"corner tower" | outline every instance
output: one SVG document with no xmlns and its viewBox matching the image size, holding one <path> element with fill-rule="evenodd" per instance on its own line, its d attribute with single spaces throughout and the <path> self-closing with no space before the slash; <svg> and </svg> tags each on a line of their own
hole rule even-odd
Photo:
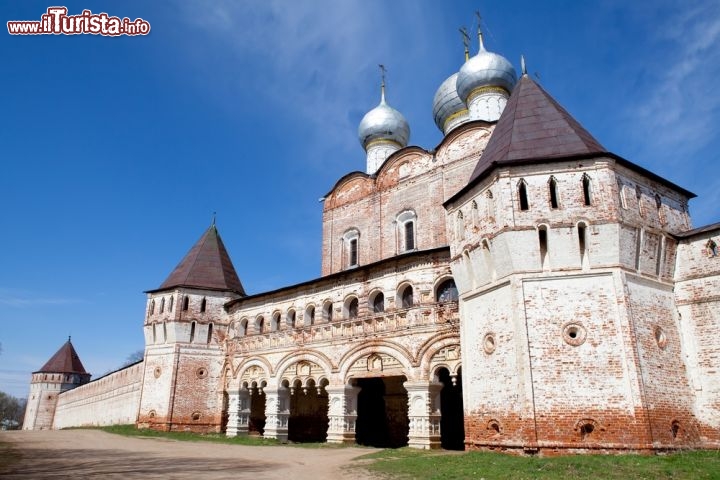
<svg viewBox="0 0 720 480">
<path fill-rule="evenodd" d="M 23 424 L 23 430 L 41 430 L 53 428 L 53 423 L 55 411 L 59 394 L 89 382 L 91 375 L 87 373 L 69 337 L 67 341 L 38 371 L 32 373 L 32 377 L 26 412 Z"/>
<path fill-rule="evenodd" d="M 146 315 L 144 329 L 146 346 L 145 355 L 145 369 L 138 425 L 163 430 L 188 430 L 204 432 L 221 430 L 224 400 L 221 375 L 223 359 L 220 347 L 228 321 L 224 308 L 226 302 L 244 296 L 245 292 L 214 223 L 210 226 L 158 289 L 148 291 Z"/>
<path fill-rule="evenodd" d="M 477 448 L 518 448 L 527 451 L 624 450 L 647 451 L 698 446 L 702 420 L 694 414 L 693 391 L 686 364 L 687 339 L 672 296 L 677 236 L 690 226 L 686 203 L 693 194 L 605 149 L 585 128 L 525 73 L 513 91 L 467 186 L 446 202 L 448 234 L 451 238 L 451 268 L 460 293 L 461 337 L 464 376 L 474 380 L 463 385 L 466 443 Z M 483 214 L 469 221 L 475 208 Z"/>
</svg>

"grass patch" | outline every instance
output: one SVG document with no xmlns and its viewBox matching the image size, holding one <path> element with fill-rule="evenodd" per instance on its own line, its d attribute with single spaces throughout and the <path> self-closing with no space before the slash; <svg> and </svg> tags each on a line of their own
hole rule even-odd
<svg viewBox="0 0 720 480">
<path fill-rule="evenodd" d="M 117 425 L 102 427 L 97 427 L 97 429 L 110 433 L 145 438 L 158 438 L 175 440 L 180 441 L 202 441 L 236 445 L 253 446 L 267 446 L 280 445 L 291 446 L 301 448 L 318 448 L 327 449 L 344 448 L 354 445 L 340 444 L 331 444 L 323 442 L 308 442 L 296 443 L 292 442 L 284 444 L 274 439 L 268 439 L 258 436 L 244 436 L 228 437 L 220 433 L 211 433 L 205 434 L 186 432 L 170 432 L 158 431 L 150 429 L 138 429 L 134 424 L 128 425 Z"/>
<path fill-rule="evenodd" d="M 395 478 L 448 479 L 482 478 L 486 480 L 507 479 L 519 480 L 574 479 L 594 478 L 599 479 L 659 479 L 720 479 L 720 451 L 700 451 L 651 456 L 629 455 L 582 455 L 555 457 L 521 457 L 489 452 L 470 452 L 459 454 L 420 451 L 404 448 L 393 450 L 384 450 L 360 458 L 376 460 L 364 466 L 371 471 Z"/>
<path fill-rule="evenodd" d="M 260 446 L 279 445 L 279 441 L 256 436 L 247 436 L 227 437 L 225 434 L 215 433 L 202 434 L 189 432 L 166 432 L 149 429 L 139 429 L 134 425 L 112 425 L 114 426 L 99 427 L 100 430 L 110 433 L 128 436 L 147 438 L 159 438 L 180 441 L 199 441 L 251 446 Z"/>
</svg>

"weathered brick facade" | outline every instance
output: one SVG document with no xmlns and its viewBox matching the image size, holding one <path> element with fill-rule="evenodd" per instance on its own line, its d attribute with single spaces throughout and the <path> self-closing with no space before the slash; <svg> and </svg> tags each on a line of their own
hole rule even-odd
<svg viewBox="0 0 720 480">
<path fill-rule="evenodd" d="M 230 435 L 260 434 L 279 440 L 349 442 L 386 446 L 491 448 L 524 452 L 639 451 L 720 447 L 720 304 L 720 256 L 713 256 L 710 240 L 720 241 L 720 224 L 693 230 L 687 207 L 692 194 L 605 149 L 526 74 L 516 86 L 498 122 L 454 117 L 442 142 L 432 152 L 415 147 L 372 150 L 373 173 L 353 172 L 341 178 L 323 200 L 322 278 L 260 294 L 246 295 L 213 224 L 158 290 L 149 291 L 144 325 L 145 361 L 64 394 L 57 406 L 41 404 L 54 390 L 34 377 L 32 409 L 39 425 L 64 426 L 136 421 L 139 427 L 169 430 L 222 431 Z M 380 151 L 389 157 L 378 163 Z"/>
</svg>

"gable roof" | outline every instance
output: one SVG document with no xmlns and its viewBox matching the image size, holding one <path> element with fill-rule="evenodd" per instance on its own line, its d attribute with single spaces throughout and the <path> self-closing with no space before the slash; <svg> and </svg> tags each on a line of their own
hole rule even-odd
<svg viewBox="0 0 720 480">
<path fill-rule="evenodd" d="M 69 338 L 68 338 L 67 342 L 51 357 L 41 369 L 34 373 L 44 372 L 51 373 L 74 373 L 87 374 L 87 373 L 82 363 Z"/>
<path fill-rule="evenodd" d="M 159 288 L 150 292 L 163 290 L 178 287 L 190 287 L 215 290 L 232 291 L 245 296 L 245 292 L 224 245 L 214 224 L 213 223 L 185 256 Z"/>
<path fill-rule="evenodd" d="M 443 203 L 446 206 L 461 196 L 497 167 L 538 163 L 553 161 L 582 159 L 600 157 L 611 157 L 621 164 L 669 187 L 691 198 L 694 194 L 651 172 L 619 156 L 608 151 L 546 91 L 525 74 L 516 85 L 496 126 L 466 186 Z"/>
</svg>

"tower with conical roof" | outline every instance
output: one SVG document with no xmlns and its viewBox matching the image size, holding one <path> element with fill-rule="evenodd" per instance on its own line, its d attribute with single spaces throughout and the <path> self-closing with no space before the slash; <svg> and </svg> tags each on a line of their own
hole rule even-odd
<svg viewBox="0 0 720 480">
<path fill-rule="evenodd" d="M 30 391 L 23 426 L 24 430 L 40 430 L 52 428 L 55 411 L 59 394 L 89 382 L 91 375 L 85 369 L 69 338 L 59 349 L 39 370 L 32 373 Z"/>
<path fill-rule="evenodd" d="M 368 112 L 361 121 L 358 128 L 358 138 L 366 153 L 366 172 L 371 175 L 375 173 L 391 154 L 407 146 L 410 135 L 410 130 L 408 122 L 402 114 L 387 103 L 385 97 L 385 67 L 380 65 L 382 74 L 381 91 L 381 97 L 379 105 Z"/>
<path fill-rule="evenodd" d="M 531 452 L 553 447 L 651 450 L 660 446 L 693 445 L 700 441 L 690 379 L 683 353 L 681 324 L 673 295 L 673 259 L 679 234 L 690 225 L 686 205 L 693 194 L 606 150 L 574 117 L 522 70 L 523 75 L 510 96 L 495 129 L 466 186 L 445 203 L 450 230 L 455 233 L 451 241 L 451 268 L 460 293 L 463 376 L 474 380 L 463 384 L 466 442 L 489 448 L 511 443 Z M 487 213 L 474 228 L 465 230 L 461 219 L 476 208 Z M 643 204 L 643 197 L 650 195 L 656 201 Z"/>
<path fill-rule="evenodd" d="M 212 223 L 158 289 L 147 291 L 147 305 L 144 329 L 146 346 L 144 383 L 138 420 L 139 425 L 165 430 L 214 431 L 220 428 L 223 397 L 218 395 L 222 365 L 221 347 L 227 322 L 223 306 L 229 301 L 246 295 L 213 219 Z"/>
</svg>

